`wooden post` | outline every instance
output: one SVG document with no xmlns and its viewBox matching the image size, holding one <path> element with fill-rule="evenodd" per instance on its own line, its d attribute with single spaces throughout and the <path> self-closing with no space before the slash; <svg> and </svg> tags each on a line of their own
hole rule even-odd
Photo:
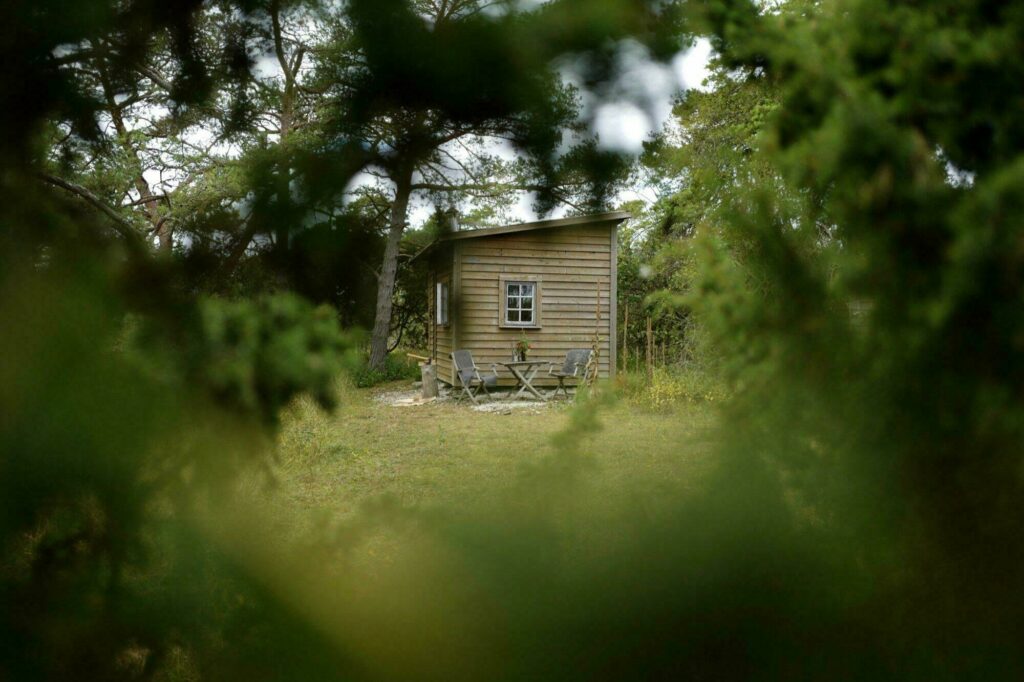
<svg viewBox="0 0 1024 682">
<path fill-rule="evenodd" d="M 439 390 L 437 378 L 437 366 L 428 362 L 420 364 L 421 370 L 421 381 L 422 379 L 421 394 L 423 399 L 437 398 L 439 394 Z"/>
<path fill-rule="evenodd" d="M 597 301 L 595 315 L 595 328 L 589 361 L 584 374 L 583 383 L 589 387 L 594 387 L 599 372 L 600 352 L 600 332 L 601 308 L 602 283 L 598 282 Z M 615 330 L 611 330 L 614 335 Z"/>
<path fill-rule="evenodd" d="M 652 382 L 653 378 L 653 338 L 652 319 L 649 315 L 647 318 L 646 331 L 646 369 L 648 382 Z"/>
<path fill-rule="evenodd" d="M 629 312 L 629 307 L 627 303 L 624 311 L 623 334 L 622 359 L 622 364 L 624 371 L 628 373 L 629 369 L 628 363 L 629 359 L 628 338 Z"/>
</svg>

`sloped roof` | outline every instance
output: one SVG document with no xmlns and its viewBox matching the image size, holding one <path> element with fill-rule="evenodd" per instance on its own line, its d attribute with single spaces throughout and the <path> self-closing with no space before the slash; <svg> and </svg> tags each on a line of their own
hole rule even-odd
<svg viewBox="0 0 1024 682">
<path fill-rule="evenodd" d="M 456 231 L 448 233 L 440 237 L 438 241 L 447 241 L 476 238 L 522 232 L 594 224 L 606 222 L 621 222 L 631 217 L 630 213 L 623 211 L 613 211 L 604 213 L 558 219 L 554 219 L 495 227 Z"/>
<path fill-rule="evenodd" d="M 609 222 L 620 223 L 632 217 L 629 212 L 621 211 L 612 211 L 603 213 L 557 219 L 553 219 L 494 227 L 455 231 L 443 235 L 436 239 L 414 255 L 411 260 L 415 260 L 439 244 L 445 242 L 549 229 L 578 226 L 591 225 Z"/>
</svg>

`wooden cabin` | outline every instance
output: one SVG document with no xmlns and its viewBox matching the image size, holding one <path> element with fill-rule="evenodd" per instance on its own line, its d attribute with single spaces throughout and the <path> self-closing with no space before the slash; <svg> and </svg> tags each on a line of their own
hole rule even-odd
<svg viewBox="0 0 1024 682">
<path fill-rule="evenodd" d="M 429 258 L 429 299 L 428 354 L 438 368 L 438 379 L 454 386 L 455 378 L 450 352 L 467 348 L 483 370 L 492 364 L 512 360 L 514 344 L 525 335 L 531 345 L 528 358 L 561 363 L 570 348 L 591 348 L 596 333 L 600 338 L 599 377 L 609 377 L 615 372 L 616 336 L 617 227 L 631 215 L 620 212 L 446 233 L 422 255 Z M 509 373 L 501 371 L 503 385 L 515 382 Z"/>
</svg>

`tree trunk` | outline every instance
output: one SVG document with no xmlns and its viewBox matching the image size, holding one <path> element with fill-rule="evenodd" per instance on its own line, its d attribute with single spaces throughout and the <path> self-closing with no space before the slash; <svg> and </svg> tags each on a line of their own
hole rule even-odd
<svg viewBox="0 0 1024 682">
<path fill-rule="evenodd" d="M 108 107 L 108 111 L 118 136 L 119 144 L 130 159 L 134 160 L 135 174 L 132 181 L 139 195 L 144 214 L 152 227 L 152 233 L 158 238 L 158 248 L 161 253 L 170 253 L 173 248 L 172 226 L 166 217 L 162 217 L 158 198 L 153 195 L 151 187 L 145 178 L 141 160 L 137 151 L 130 141 L 128 129 L 124 122 L 121 108 L 117 103 L 113 89 L 105 76 L 101 74 L 101 82 Z"/>
<path fill-rule="evenodd" d="M 396 179 L 396 193 L 390 216 L 390 225 L 379 278 L 375 322 L 372 332 L 369 365 L 373 369 L 380 369 L 383 365 L 388 350 L 393 304 L 393 299 L 397 269 L 400 242 L 406 226 L 408 204 L 411 192 L 412 168 L 400 170 Z"/>
</svg>

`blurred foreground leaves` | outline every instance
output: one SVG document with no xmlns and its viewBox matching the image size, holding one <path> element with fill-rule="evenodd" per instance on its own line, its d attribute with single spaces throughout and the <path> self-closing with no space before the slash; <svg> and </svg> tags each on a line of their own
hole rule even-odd
<svg viewBox="0 0 1024 682">
<path fill-rule="evenodd" d="M 1024 428 L 1021 313 L 1019 49 L 1024 17 L 1018 4 L 851 0 L 826 7 L 800 2 L 762 14 L 748 1 L 693 4 L 734 78 L 768 78 L 779 94 L 758 147 L 759 174 L 732 175 L 718 211 L 680 213 L 702 233 L 694 305 L 715 341 L 735 399 L 726 409 L 719 470 L 702 490 L 655 514 L 632 510 L 592 534 L 574 498 L 590 470 L 582 448 L 527 476 L 516 494 L 476 508 L 414 512 L 383 507 L 345 528 L 287 542 L 259 503 L 277 411 L 295 395 L 310 390 L 323 404 L 351 341 L 329 315 L 287 295 L 255 302 L 204 299 L 175 262 L 151 257 L 141 243 L 108 240 L 105 223 L 38 188 L 32 136 L 47 116 L 89 118 L 88 100 L 54 66 L 55 48 L 105 32 L 123 33 L 127 70 L 146 48 L 149 31 L 169 29 L 186 106 L 207 91 L 201 54 L 190 40 L 187 3 L 14 3 L 3 27 L 5 63 L 25 66 L 3 88 L 10 133 L 0 150 L 0 495 L 0 602 L 0 676 L 11 679 L 623 679 L 1018 679 L 1022 676 L 1024 565 L 1020 445 Z M 520 105 L 510 93 L 485 91 L 467 106 L 461 85 L 405 91 L 394 84 L 441 83 L 423 60 L 404 62 L 390 19 L 409 19 L 404 5 L 359 3 L 367 33 L 381 31 L 356 114 L 427 104 L 458 120 Z M 598 84 L 608 73 L 611 43 L 634 30 L 660 55 L 667 54 L 679 14 L 651 14 L 666 3 L 553 2 L 539 13 L 559 51 L 586 52 L 587 78 Z M 320 174 L 303 195 L 268 170 L 263 221 L 287 237 L 294 208 L 332 182 L 343 184 L 361 167 L 363 151 L 354 141 L 335 154 L 303 156 Z M 381 530 L 397 538 L 398 551 L 384 559 L 361 553 L 361 539 Z M 507 55 L 514 41 L 478 41 L 466 33 L 454 36 L 478 58 Z M 558 141 L 527 127 L 525 138 L 544 149 Z M 416 54 L 427 54 L 436 36 L 415 33 Z M 48 84 L 36 98 L 22 77 Z"/>
</svg>

